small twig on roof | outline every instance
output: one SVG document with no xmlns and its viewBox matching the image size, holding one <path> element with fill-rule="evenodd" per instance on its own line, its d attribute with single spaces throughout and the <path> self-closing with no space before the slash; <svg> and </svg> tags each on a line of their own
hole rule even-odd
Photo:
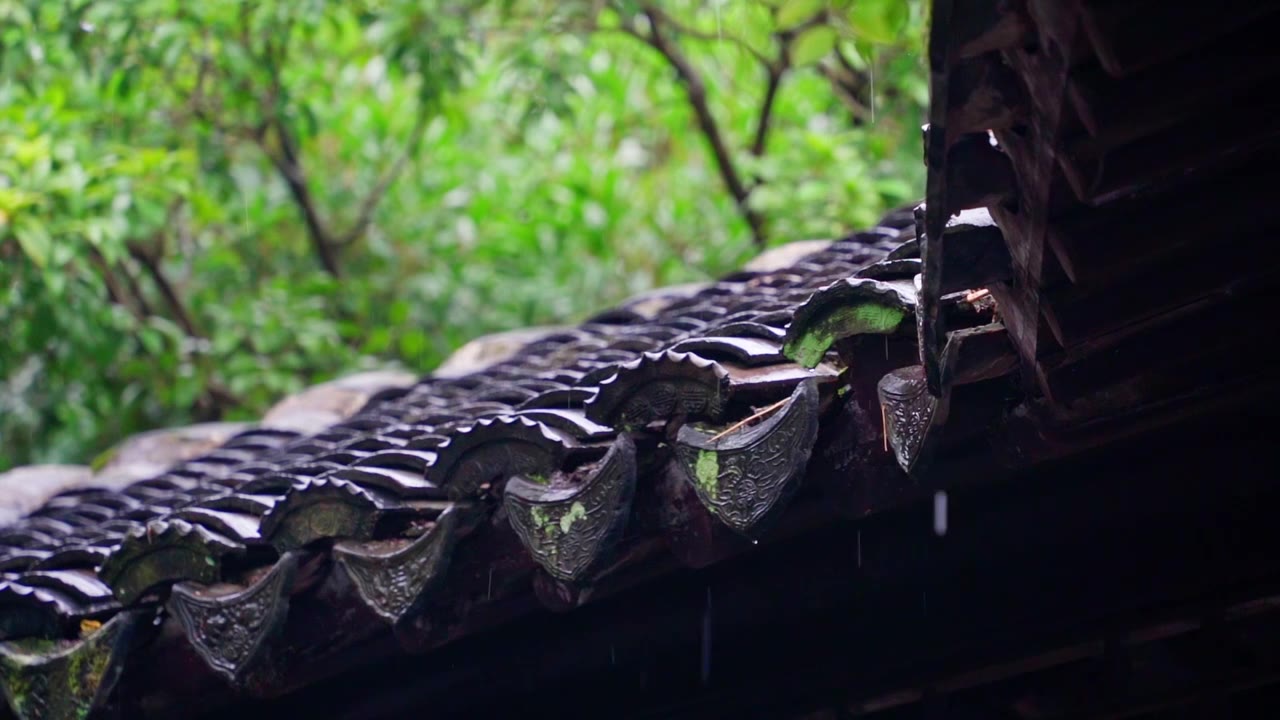
<svg viewBox="0 0 1280 720">
<path fill-rule="evenodd" d="M 756 420 L 766 416 L 785 405 L 789 398 L 787 398 L 777 402 L 758 411 L 752 415 L 734 424 L 712 437 L 708 442 L 713 443 L 725 436 Z"/>
<path fill-rule="evenodd" d="M 888 452 L 889 448 L 887 425 L 887 415 L 886 408 L 882 402 L 880 406 L 882 418 L 882 428 L 883 448 L 885 452 Z"/>
</svg>

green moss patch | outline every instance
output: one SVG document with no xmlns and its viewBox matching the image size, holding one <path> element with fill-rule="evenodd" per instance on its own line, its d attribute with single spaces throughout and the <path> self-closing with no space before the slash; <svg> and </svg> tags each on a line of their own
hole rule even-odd
<svg viewBox="0 0 1280 720">
<path fill-rule="evenodd" d="M 703 450 L 699 452 L 695 466 L 695 477 L 698 485 L 708 497 L 715 498 L 718 491 L 718 455 L 715 451 Z"/>
<path fill-rule="evenodd" d="M 816 367 L 836 339 L 865 334 L 892 334 L 906 317 L 906 311 L 897 307 L 871 302 L 862 302 L 855 305 L 839 307 L 820 314 L 803 328 L 798 335 L 785 344 L 783 351 L 787 357 L 806 367 Z"/>
<path fill-rule="evenodd" d="M 575 522 L 586 517 L 586 513 L 584 505 L 580 502 L 575 501 L 572 504 L 569 511 L 560 518 L 559 522 L 559 526 L 562 533 L 567 534 Z"/>
</svg>

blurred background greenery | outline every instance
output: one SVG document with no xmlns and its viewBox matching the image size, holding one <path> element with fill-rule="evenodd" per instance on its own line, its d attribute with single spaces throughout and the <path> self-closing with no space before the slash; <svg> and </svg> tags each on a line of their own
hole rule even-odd
<svg viewBox="0 0 1280 720">
<path fill-rule="evenodd" d="M 844 234 L 923 193 L 920 133 L 926 99 L 923 3 L 916 0 L 286 0 L 0 0 L 0 413 L 0 468 L 41 461 L 85 462 L 131 432 L 197 420 L 254 418 L 284 394 L 344 372 L 393 364 L 426 373 L 465 340 L 498 329 L 570 322 L 649 287 L 709 278 L 732 270 L 767 245 Z"/>
</svg>

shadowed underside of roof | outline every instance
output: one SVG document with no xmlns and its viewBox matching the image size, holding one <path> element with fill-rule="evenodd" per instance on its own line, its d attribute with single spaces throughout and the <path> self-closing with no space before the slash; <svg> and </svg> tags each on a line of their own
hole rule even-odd
<svg viewBox="0 0 1280 720">
<path fill-rule="evenodd" d="M 890 718 L 932 707 L 949 692 L 959 717 L 1074 718 L 1119 700 L 1074 705 L 1078 663 L 1123 664 L 1125 678 L 1156 668 L 1115 654 L 1182 653 L 1187 634 L 1233 622 L 1267 624 L 1280 565 L 1256 549 L 1275 539 L 1274 523 L 1197 483 L 1209 473 L 1193 454 L 1208 427 L 1228 416 L 1254 430 L 1274 407 L 1276 379 L 1251 346 L 1275 329 L 1274 314 L 1256 312 L 1275 285 L 1275 263 L 1257 262 L 1280 219 L 1265 195 L 1275 186 L 1279 129 L 1270 87 L 1280 64 L 1260 51 L 1274 36 L 1275 9 L 1248 2 L 1186 8 L 1151 2 L 937 0 L 930 46 L 932 107 L 925 141 L 930 180 L 925 205 L 773 268 L 759 264 L 717 283 L 645 295 L 573 328 L 544 331 L 477 373 L 450 367 L 412 383 L 389 382 L 341 400 L 324 428 L 299 405 L 155 476 L 64 492 L 0 533 L 0 682 L 19 717 L 65 718 L 93 710 L 151 717 L 183 716 L 200 703 L 261 700 L 311 691 L 327 707 L 322 680 L 376 667 L 359 681 L 381 689 L 360 712 L 393 714 L 395 693 L 429 692 L 439 713 L 464 712 L 493 698 L 451 696 L 451 688 L 487 688 L 517 708 L 526 686 L 617 664 L 618 651 L 666 643 L 672 616 L 689 608 L 713 626 L 710 584 L 703 600 L 691 577 L 734 589 L 714 605 L 761 634 L 735 644 L 738 683 L 715 700 L 720 712 L 759 700 L 763 665 L 812 691 L 784 713 L 817 707 Z M 830 638 L 853 638 L 876 651 L 825 646 L 797 659 L 782 628 L 771 636 L 743 618 L 810 610 Z M 1040 631 L 1139 608 L 1189 603 L 1193 594 L 1208 610 L 1043 638 Z M 940 665 L 946 650 L 1021 646 L 1033 635 L 1047 643 L 1004 664 L 970 654 L 956 667 Z M 545 607 L 583 620 L 507 631 L 524 639 L 494 649 L 483 644 Z M 420 655 L 448 657 L 430 678 L 403 677 L 385 663 Z M 1209 530 L 1208 512 L 1235 530 L 1204 550 L 1185 528 Z M 1057 668 L 1051 699 L 1028 689 L 1046 668 Z M 969 594 L 929 576 L 965 578 L 994 590 Z M 968 521 L 944 549 L 919 540 L 948 534 L 948 518 Z M 1258 687 L 1275 665 L 1257 659 L 1242 686 Z M 549 635 L 575 644 L 572 652 L 536 654 Z M 1033 467 L 1044 486 L 999 489 Z M 1235 664 L 1197 664 L 1222 687 Z M 1244 480 L 1233 492 L 1247 498 L 1275 492 Z M 1172 548 L 1184 554 L 1168 568 L 1146 564 Z M 701 683 L 711 674 L 707 636 L 701 637 Z M 976 628 L 1003 628 L 1006 635 L 978 642 Z M 1134 588 L 1133 574 L 1150 570 L 1150 588 Z M 1158 454 L 1161 436 L 1186 448 Z"/>
</svg>

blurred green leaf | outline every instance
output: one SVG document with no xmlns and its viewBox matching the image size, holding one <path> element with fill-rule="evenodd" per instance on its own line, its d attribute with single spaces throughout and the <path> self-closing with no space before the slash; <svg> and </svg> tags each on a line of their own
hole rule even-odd
<svg viewBox="0 0 1280 720">
<path fill-rule="evenodd" d="M 878 44 L 891 44 L 900 40 L 902 33 L 910 18 L 910 4 L 902 0 L 854 0 L 847 16 L 850 26 L 857 35 Z"/>
<path fill-rule="evenodd" d="M 52 248 L 53 241 L 47 229 L 44 225 L 30 217 L 23 216 L 17 218 L 13 223 L 13 231 L 21 248 L 30 260 L 39 268 L 44 268 L 48 263 Z"/>
<path fill-rule="evenodd" d="M 820 25 L 809 28 L 797 35 L 792 44 L 791 55 L 793 64 L 797 66 L 805 66 L 816 62 L 830 53 L 834 48 L 838 39 L 837 32 L 829 26 Z"/>
<path fill-rule="evenodd" d="M 811 19 L 825 7 L 825 0 L 784 0 L 777 7 L 775 18 L 779 30 L 786 30 L 797 26 Z"/>
</svg>

